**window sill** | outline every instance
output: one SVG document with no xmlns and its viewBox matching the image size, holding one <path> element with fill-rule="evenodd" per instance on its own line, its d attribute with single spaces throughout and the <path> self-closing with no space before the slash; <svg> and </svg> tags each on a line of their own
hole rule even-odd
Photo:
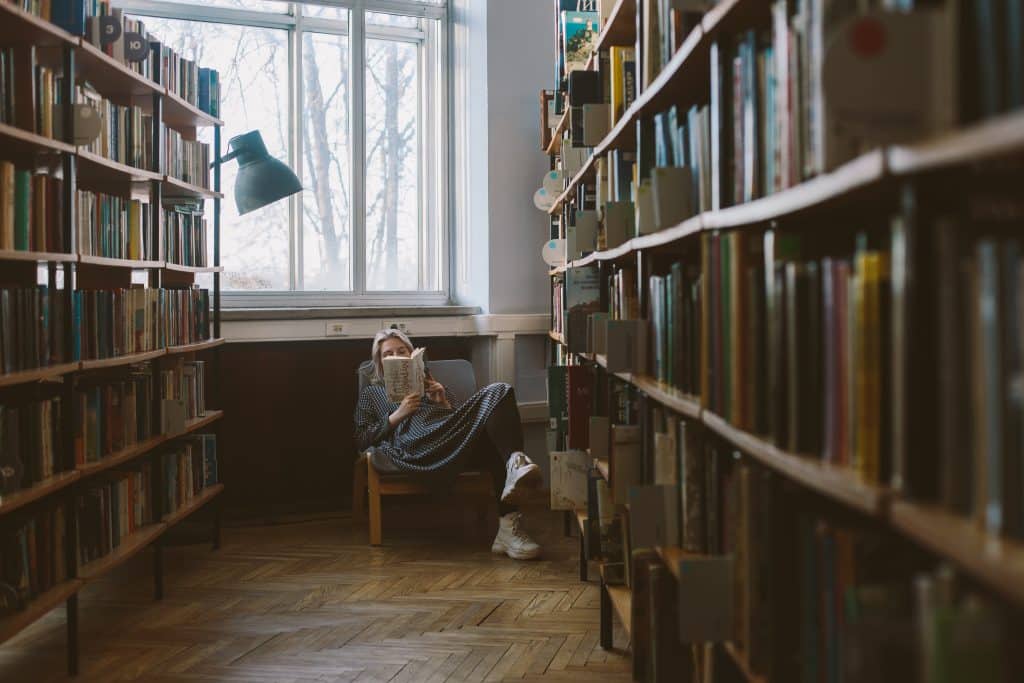
<svg viewBox="0 0 1024 683">
<path fill-rule="evenodd" d="M 302 308 L 298 307 L 276 308 L 223 308 L 221 315 L 223 321 L 228 322 L 271 320 L 306 320 L 348 318 L 413 317 L 420 316 L 436 317 L 441 316 L 461 316 L 480 314 L 479 306 L 438 305 L 436 306 L 361 306 L 339 307 L 316 307 Z"/>
</svg>

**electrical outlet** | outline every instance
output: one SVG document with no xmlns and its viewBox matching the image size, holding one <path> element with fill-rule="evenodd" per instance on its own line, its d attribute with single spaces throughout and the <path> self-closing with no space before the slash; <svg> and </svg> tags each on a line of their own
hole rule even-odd
<svg viewBox="0 0 1024 683">
<path fill-rule="evenodd" d="M 325 336 L 343 336 L 345 333 L 345 323 L 338 321 L 328 321 L 325 326 Z"/>
<path fill-rule="evenodd" d="M 407 323 L 398 321 L 382 321 L 382 329 L 397 329 L 404 333 L 408 334 L 409 331 Z"/>
</svg>

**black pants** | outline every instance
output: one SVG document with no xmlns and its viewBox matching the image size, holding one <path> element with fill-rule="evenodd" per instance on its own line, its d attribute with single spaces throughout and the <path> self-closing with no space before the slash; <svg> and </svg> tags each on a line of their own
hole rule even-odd
<svg viewBox="0 0 1024 683">
<path fill-rule="evenodd" d="M 514 392 L 511 388 L 497 405 L 485 424 L 485 432 L 479 436 L 474 448 L 476 465 L 492 474 L 499 515 L 503 515 L 516 511 L 517 507 L 500 502 L 505 482 L 507 461 L 512 454 L 523 450 L 522 424 Z"/>
</svg>

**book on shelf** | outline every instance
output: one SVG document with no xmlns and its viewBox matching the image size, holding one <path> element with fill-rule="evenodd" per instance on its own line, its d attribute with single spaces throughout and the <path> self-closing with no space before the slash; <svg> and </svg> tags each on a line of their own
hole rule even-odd
<svg viewBox="0 0 1024 683">
<path fill-rule="evenodd" d="M 117 549 L 125 538 L 157 521 L 152 491 L 155 482 L 152 464 L 148 460 L 132 464 L 128 469 L 119 470 L 79 492 L 75 499 L 77 527 L 78 562 L 80 567 L 106 556 Z"/>
<path fill-rule="evenodd" d="M 562 450 L 564 441 L 568 432 L 569 408 L 568 395 L 568 367 L 564 365 L 548 365 L 547 400 L 549 415 L 549 423 L 548 430 L 555 440 L 556 446 L 554 450 Z"/>
<path fill-rule="evenodd" d="M 134 260 L 156 260 L 159 256 L 148 203 L 135 199 L 130 199 L 81 189 L 77 192 L 75 208 L 78 236 L 78 246 L 80 254 Z"/>
<path fill-rule="evenodd" d="M 163 158 L 165 162 L 165 171 L 167 175 L 189 184 L 204 188 L 210 188 L 210 145 L 200 141 L 186 139 L 177 131 L 167 128 L 164 136 L 165 142 Z"/>
<path fill-rule="evenodd" d="M 588 446 L 591 412 L 593 403 L 592 394 L 593 379 L 589 368 L 582 365 L 576 365 L 566 368 L 568 413 L 567 438 L 567 445 L 569 449 L 576 449 L 585 450 Z"/>
<path fill-rule="evenodd" d="M 413 393 L 421 396 L 425 390 L 425 381 L 427 374 L 425 348 L 416 348 L 409 357 L 391 356 L 382 359 L 383 380 L 389 400 L 399 403 L 406 396 Z"/>
<path fill-rule="evenodd" d="M 83 150 L 126 165 L 145 170 L 153 170 L 153 118 L 140 107 L 132 105 L 118 105 L 103 97 L 88 84 L 80 84 L 75 87 L 75 104 L 89 107 L 98 118 L 99 132 L 97 136 L 86 143 L 80 145 Z M 81 132 L 76 128 L 75 133 L 77 139 Z"/>
<path fill-rule="evenodd" d="M 167 262 L 185 266 L 204 267 L 208 265 L 208 227 L 201 202 L 188 202 L 176 199 L 165 198 L 165 201 L 173 201 L 173 207 L 164 207 L 164 257 Z"/>
<path fill-rule="evenodd" d="M 162 478 L 164 489 L 161 493 L 163 516 L 169 516 L 191 501 L 205 489 L 217 483 L 217 459 L 216 436 L 211 434 L 204 434 L 187 437 L 181 440 L 161 454 Z"/>
<path fill-rule="evenodd" d="M 154 437 L 154 417 L 153 410 L 156 387 L 153 370 L 150 364 L 129 367 L 116 381 L 102 379 L 90 382 L 87 378 L 79 378 L 74 394 L 73 421 L 74 464 L 78 466 L 98 462 L 103 458 Z"/>
<path fill-rule="evenodd" d="M 59 170 L 47 167 L 37 168 L 19 167 L 11 161 L 0 160 L 0 249 L 26 251 L 67 252 L 67 243 L 63 226 L 63 177 Z"/>
<path fill-rule="evenodd" d="M 50 289 L 48 285 L 38 285 L 32 288 L 0 288 L 0 366 L 5 374 L 62 364 L 73 360 L 74 356 L 65 342 L 65 330 L 69 321 L 68 310 L 69 293 L 65 290 Z"/>
<path fill-rule="evenodd" d="M 561 22 L 561 50 L 564 69 L 562 77 L 568 79 L 570 73 L 576 70 L 583 70 L 593 50 L 600 31 L 600 16 L 598 12 L 592 11 L 564 10 L 560 12 Z"/>
<path fill-rule="evenodd" d="M 52 68 L 48 50 L 31 45 L 0 47 L 0 122 L 48 138 L 58 138 L 58 116 L 59 108 L 57 101 L 61 78 L 58 73 Z"/>
<path fill-rule="evenodd" d="M 52 588 L 66 581 L 69 577 L 69 567 L 66 555 L 68 533 L 72 532 L 66 506 L 59 503 L 50 503 L 36 508 L 29 514 L 22 513 L 0 520 L 0 617 L 13 614 L 27 607 L 32 600 Z"/>
<path fill-rule="evenodd" d="M 63 405 L 60 396 L 48 399 L 25 402 L 17 401 L 0 405 L 0 503 L 5 496 L 30 487 L 74 466 L 68 460 L 61 431 L 63 411 Z"/>
<path fill-rule="evenodd" d="M 554 451 L 550 453 L 550 506 L 552 510 L 577 510 L 586 509 L 588 488 L 588 473 L 591 459 L 585 450 L 570 450 L 568 451 Z"/>
<path fill-rule="evenodd" d="M 565 302 L 564 321 L 562 325 L 570 352 L 585 352 L 587 321 L 589 314 L 598 311 L 600 296 L 600 290 L 598 268 L 595 263 L 587 266 L 570 268 L 565 273 Z"/>
</svg>

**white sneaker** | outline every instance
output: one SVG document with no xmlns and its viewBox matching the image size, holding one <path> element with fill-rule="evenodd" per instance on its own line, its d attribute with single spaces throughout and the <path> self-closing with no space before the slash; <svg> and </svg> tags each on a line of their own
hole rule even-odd
<svg viewBox="0 0 1024 683">
<path fill-rule="evenodd" d="M 506 467 L 506 479 L 501 498 L 501 502 L 512 503 L 522 494 L 524 487 L 535 487 L 541 483 L 542 476 L 539 466 L 534 463 L 522 452 L 516 452 L 509 457 Z"/>
<path fill-rule="evenodd" d="M 521 560 L 528 560 L 537 558 L 542 553 L 539 545 L 526 535 L 521 526 L 522 515 L 518 512 L 511 512 L 499 518 L 499 529 L 492 545 L 492 552 L 496 554 L 506 553 L 510 558 Z"/>
</svg>

